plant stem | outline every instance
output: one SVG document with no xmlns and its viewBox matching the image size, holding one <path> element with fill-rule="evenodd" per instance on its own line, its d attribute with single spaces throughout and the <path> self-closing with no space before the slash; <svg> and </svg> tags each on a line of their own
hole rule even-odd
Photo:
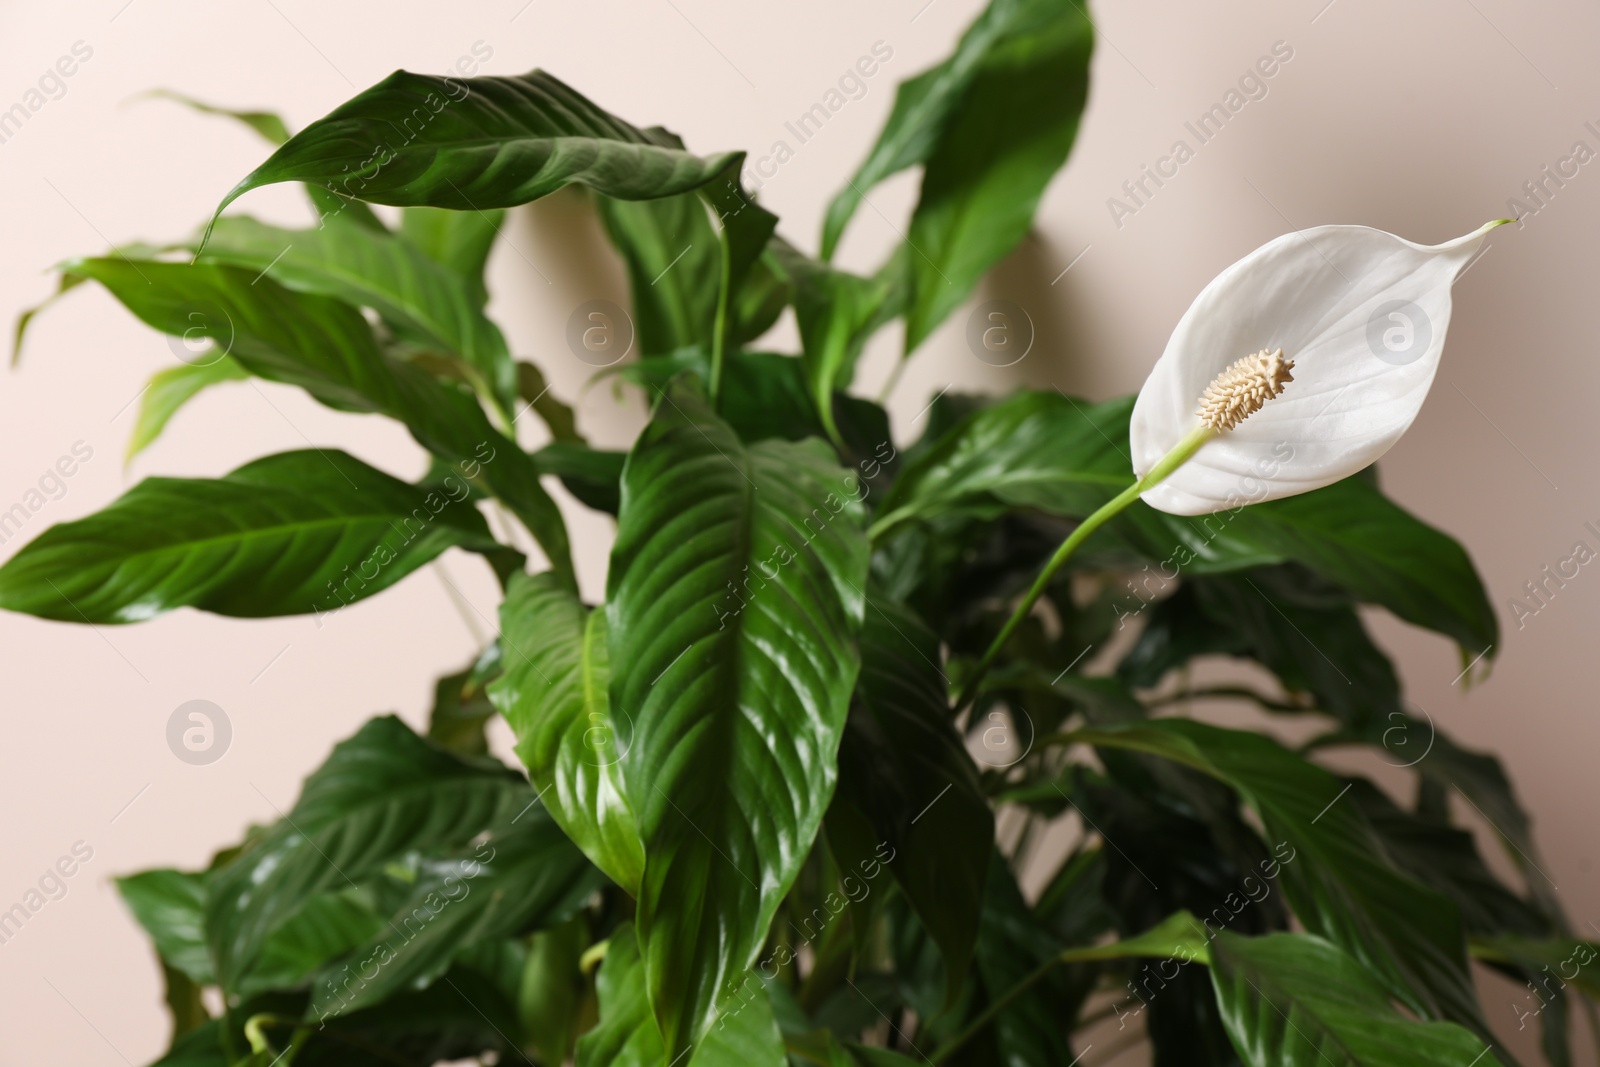
<svg viewBox="0 0 1600 1067">
<path fill-rule="evenodd" d="M 710 400 L 713 410 L 718 410 L 731 291 L 731 247 L 725 220 L 721 225 L 719 237 L 720 251 L 720 277 L 713 331 L 709 387 Z"/>
<path fill-rule="evenodd" d="M 1083 542 L 1098 528 L 1132 504 L 1145 491 L 1164 480 L 1189 459 L 1216 433 L 1208 427 L 1201 424 L 1184 437 L 1142 477 L 1082 521 L 1061 544 L 991 644 L 958 696 L 954 711 L 958 713 L 974 700 L 983 678 L 999 653 L 1046 590 L 1054 577 Z"/>
</svg>

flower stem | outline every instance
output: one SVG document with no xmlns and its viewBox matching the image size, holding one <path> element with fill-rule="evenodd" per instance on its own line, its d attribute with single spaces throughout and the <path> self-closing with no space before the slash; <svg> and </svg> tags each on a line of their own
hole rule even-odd
<svg viewBox="0 0 1600 1067">
<path fill-rule="evenodd" d="M 1132 504 L 1144 492 L 1164 480 L 1216 435 L 1216 431 L 1201 424 L 1183 438 L 1142 477 L 1082 521 L 1060 545 L 996 637 L 963 687 L 954 709 L 958 714 L 974 699 L 984 676 L 1001 650 L 1046 590 L 1054 577 L 1083 542 L 1098 528 Z"/>
</svg>

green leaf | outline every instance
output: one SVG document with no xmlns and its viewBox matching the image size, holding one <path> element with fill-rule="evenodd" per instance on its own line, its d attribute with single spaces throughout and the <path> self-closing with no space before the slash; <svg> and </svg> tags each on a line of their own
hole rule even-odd
<svg viewBox="0 0 1600 1067">
<path fill-rule="evenodd" d="M 639 351 L 642 356 L 666 354 L 690 346 L 710 347 L 717 302 L 721 264 L 720 242 L 703 200 L 695 192 L 653 200 L 633 201 L 597 197 L 598 212 L 628 271 Z"/>
<path fill-rule="evenodd" d="M 600 1024 L 578 1040 L 576 1067 L 659 1067 L 668 1062 L 664 1042 L 652 1016 L 646 990 L 646 968 L 641 960 L 633 926 L 625 923 L 614 929 L 596 983 L 600 1009 Z M 756 981 L 741 999 L 729 1003 L 697 1051 L 687 1061 L 689 1067 L 787 1067 L 786 1052 L 765 989 Z"/>
<path fill-rule="evenodd" d="M 204 114 L 230 118 L 246 126 L 275 146 L 284 144 L 290 137 L 289 129 L 280 116 L 270 112 L 230 109 L 210 104 L 169 90 L 157 89 L 145 94 L 149 97 L 169 99 Z M 323 221 L 344 216 L 346 220 L 375 231 L 384 232 L 385 226 L 366 205 L 338 195 L 318 186 L 307 186 L 307 192 L 313 207 Z"/>
<path fill-rule="evenodd" d="M 796 317 L 801 337 L 805 375 L 811 398 L 831 439 L 841 440 L 834 422 L 832 398 L 836 390 L 846 390 L 853 380 L 855 365 L 868 337 L 898 311 L 899 274 L 889 273 L 867 279 L 836 270 L 810 259 L 781 239 L 773 239 L 773 258 L 785 273 L 792 288 Z"/>
<path fill-rule="evenodd" d="M 212 263 L 188 265 L 107 259 L 76 260 L 70 268 L 98 281 L 146 324 L 173 336 L 204 336 L 255 376 L 303 387 L 322 403 L 339 410 L 383 413 L 404 423 L 418 443 L 503 500 L 534 535 L 557 573 L 572 581 L 570 547 L 559 511 L 539 482 L 539 473 L 527 454 L 493 428 L 472 394 L 381 353 L 369 324 L 355 308 L 331 298 L 293 292 L 248 270 Z"/>
<path fill-rule="evenodd" d="M 994 841 L 994 820 L 972 759 L 951 720 L 947 681 L 941 668 L 939 640 L 908 607 L 874 594 L 869 599 L 860 641 L 862 666 L 839 757 L 839 798 L 850 801 L 866 815 L 879 839 L 894 851 L 889 867 L 943 954 L 947 970 L 947 989 L 953 997 L 969 966 L 983 907 L 985 882 Z"/>
<path fill-rule="evenodd" d="M 542 1063 L 563 1064 L 571 1060 L 577 1035 L 589 1028 L 583 1016 L 587 981 L 580 969 L 582 955 L 589 941 L 587 925 L 581 916 L 553 928 L 536 933 L 529 940 L 528 952 L 519 987 L 519 1012 L 530 1042 Z"/>
<path fill-rule="evenodd" d="M 408 207 L 401 210 L 400 235 L 430 259 L 451 271 L 466 287 L 476 307 L 481 310 L 488 302 L 485 274 L 488 259 L 505 217 L 505 211 L 455 211 L 426 207 Z"/>
<path fill-rule="evenodd" d="M 926 159 L 920 196 L 906 239 L 915 254 L 906 257 L 912 290 L 907 311 L 905 350 L 910 353 L 971 293 L 977 282 L 1027 234 L 1044 190 L 1071 150 L 1087 96 L 1089 64 L 1095 29 L 1081 4 L 1056 0 L 993 0 L 1006 26 L 986 49 L 971 82 L 953 104 Z"/>
<path fill-rule="evenodd" d="M 219 479 L 147 478 L 102 511 L 81 520 L 51 527 L 0 568 L 0 607 L 48 618 L 95 623 L 134 623 L 179 607 L 197 607 L 224 615 L 251 617 L 328 612 L 386 589 L 451 546 L 491 549 L 496 546 L 481 515 L 469 504 L 401 482 L 340 451 L 306 450 L 263 457 Z"/>
<path fill-rule="evenodd" d="M 837 749 L 859 663 L 854 638 L 862 619 L 868 548 L 849 478 L 819 441 L 745 443 L 681 380 L 665 392 L 624 468 L 620 525 L 611 560 L 608 603 L 611 660 L 630 667 L 612 676 L 611 704 L 635 717 L 623 773 L 646 850 L 637 921 L 652 1003 L 672 1057 L 693 1046 L 711 1023 L 722 987 L 753 963 L 774 914 L 812 844 L 833 789 Z"/>
<path fill-rule="evenodd" d="M 258 962 L 269 936 L 315 895 L 365 879 L 408 851 L 463 847 L 480 832 L 509 818 L 534 798 L 521 777 L 495 765 L 465 761 L 425 742 L 393 716 L 372 719 L 353 736 L 335 747 L 328 760 L 307 778 L 298 801 L 285 816 L 217 870 L 211 880 L 205 919 L 207 941 L 219 983 L 228 990 Z"/>
<path fill-rule="evenodd" d="M 440 746 L 464 755 L 483 756 L 489 751 L 484 725 L 496 713 L 485 692 L 485 682 L 500 671 L 500 647 L 498 642 L 489 645 L 475 661 L 462 670 L 439 678 L 435 684 L 434 701 L 428 719 L 427 738 Z"/>
<path fill-rule="evenodd" d="M 1424 1018 L 1445 1019 L 1485 1031 L 1468 971 L 1459 909 L 1448 899 L 1388 865 L 1381 842 L 1354 804 L 1342 798 L 1347 789 L 1335 776 L 1293 754 L 1265 736 L 1179 719 L 1163 719 L 1140 724 L 1077 731 L 1066 736 L 1076 741 L 1144 752 L 1187 765 L 1232 786 L 1259 817 L 1282 865 L 1286 893 L 1293 910 L 1309 930 L 1334 941 L 1373 971 L 1392 995 Z"/>
<path fill-rule="evenodd" d="M 226 354 L 204 363 L 186 363 L 158 372 L 152 376 L 140 400 L 134 427 L 124 456 L 130 461 L 157 438 L 179 409 L 202 390 L 214 385 L 247 379 L 250 375 Z"/>
<path fill-rule="evenodd" d="M 1274 672 L 1290 692 L 1307 692 L 1315 698 L 1314 707 L 1357 729 L 1401 713 L 1399 681 L 1389 660 L 1375 644 L 1347 597 L 1296 566 L 1279 566 L 1230 575 L 1190 578 L 1171 596 L 1154 605 L 1134 647 L 1117 669 L 1131 685 L 1153 689 L 1167 672 L 1187 665 L 1196 655 L 1221 654 L 1252 658 Z M 1143 606 L 1137 598 L 1121 614 L 1138 613 Z"/>
<path fill-rule="evenodd" d="M 347 887 L 341 891 L 323 893 L 311 898 L 266 941 L 258 960 L 230 991 L 244 996 L 272 990 L 302 988 L 320 967 L 374 936 L 386 925 L 384 919 L 371 909 L 358 892 Z"/>
<path fill-rule="evenodd" d="M 1460 544 L 1391 503 L 1368 479 L 1356 476 L 1303 495 L 1194 518 L 1167 515 L 1138 502 L 1085 543 L 1084 559 L 1113 548 L 1125 563 L 1129 556 L 1149 561 L 1166 578 L 1221 573 L 1285 562 L 1299 562 L 1364 601 L 1381 604 L 1405 620 L 1455 639 L 1463 648 L 1482 649 L 1496 641 L 1497 623 L 1478 575 Z M 970 414 L 905 469 L 884 503 L 872 533 L 879 540 L 904 522 L 1005 507 L 1032 508 L 1067 517 L 1082 519 L 1132 482 L 1126 432 L 1132 397 L 1093 406 L 1055 392 L 1021 392 L 998 404 Z"/>
<path fill-rule="evenodd" d="M 1285 933 L 1256 938 L 1242 937 L 1223 931 L 1212 944 L 1212 972 L 1218 1003 L 1231 1039 L 1249 1067 L 1487 1067 L 1504 1063 L 1475 1034 L 1453 1023 L 1410 1019 L 1393 1008 L 1387 989 L 1353 957 L 1319 936 Z"/>
<path fill-rule="evenodd" d="M 540 473 L 555 475 L 561 478 L 563 485 L 581 502 L 594 509 L 615 515 L 620 507 L 620 480 L 627 453 L 593 449 L 583 445 L 556 441 L 533 453 L 533 462 Z"/>
<path fill-rule="evenodd" d="M 1554 938 L 1532 938 L 1506 934 L 1473 937 L 1471 945 L 1473 957 L 1487 961 L 1513 963 L 1538 976 L 1546 986 L 1546 996 L 1551 990 L 1549 983 L 1554 983 L 1554 990 L 1558 991 L 1567 983 L 1591 999 L 1600 1001 L 1600 944 L 1568 937 Z"/>
<path fill-rule="evenodd" d="M 992 1 L 967 29 L 950 58 L 897 86 L 893 108 L 869 155 L 828 206 L 822 236 L 822 257 L 831 259 L 844 230 L 862 200 L 875 185 L 894 174 L 927 161 L 936 148 L 945 125 L 977 75 L 991 47 L 1006 35 L 1011 20 L 1026 10 L 1026 2 Z"/>
<path fill-rule="evenodd" d="M 912 520 L 925 521 L 994 501 L 1023 506 L 1047 507 L 1055 513 L 1082 517 L 1099 507 L 1133 480 L 1125 445 L 1133 398 L 1123 398 L 1096 405 L 1078 402 L 1057 393 L 1022 391 L 996 405 L 969 414 L 906 466 L 882 505 L 872 533 L 878 540 L 901 523 Z"/>
<path fill-rule="evenodd" d="M 530 795 L 527 809 L 493 830 L 470 851 L 463 849 L 450 859 L 424 859 L 412 889 L 381 928 L 359 947 L 342 968 L 325 970 L 314 983 L 310 1013 L 320 1020 L 380 1003 L 406 988 L 423 988 L 441 977 L 462 950 L 565 921 L 600 885 L 599 875 Z"/>
<path fill-rule="evenodd" d="M 56 291 L 39 303 L 23 310 L 18 316 L 14 328 L 11 363 L 14 368 L 20 361 L 24 336 L 33 319 L 67 293 L 88 280 L 87 276 L 62 267 L 58 277 Z M 141 260 L 154 258 L 165 250 L 142 242 L 135 242 L 112 250 L 108 255 Z"/>
<path fill-rule="evenodd" d="M 777 217 L 760 206 L 742 186 L 740 178 L 745 153 L 733 154 L 719 175 L 698 191 L 717 216 L 721 231 L 721 269 L 717 309 L 713 329 L 709 390 L 714 406 L 719 396 L 722 370 L 731 341 L 736 342 L 740 325 L 735 319 L 740 294 L 751 279 L 776 229 Z"/>
<path fill-rule="evenodd" d="M 1368 781 L 1355 780 L 1349 795 L 1383 842 L 1385 853 L 1398 868 L 1453 900 L 1459 906 L 1469 938 L 1507 933 L 1535 939 L 1557 933 L 1554 922 L 1524 901 L 1491 873 L 1479 855 L 1472 832 L 1406 812 Z"/>
<path fill-rule="evenodd" d="M 405 340 L 460 356 L 477 384 L 509 420 L 515 405 L 517 371 L 502 333 L 486 316 L 466 280 L 397 235 L 374 231 L 337 220 L 313 230 L 290 230 L 271 226 L 242 215 L 217 219 L 200 260 L 235 265 L 269 278 L 292 290 L 331 297 L 376 311 Z"/>
<path fill-rule="evenodd" d="M 176 1041 L 209 1021 L 210 1015 L 202 999 L 201 988 L 184 972 L 172 966 L 164 960 L 160 960 L 163 982 L 163 999 L 172 1021 L 172 1041 Z"/>
<path fill-rule="evenodd" d="M 205 114 L 230 118 L 246 126 L 273 145 L 281 145 L 289 139 L 290 135 L 288 127 L 280 116 L 272 112 L 231 109 L 211 104 L 171 90 L 155 89 L 142 94 L 146 98 L 166 99 L 183 105 L 195 111 Z"/>
<path fill-rule="evenodd" d="M 542 371 L 534 364 L 520 360 L 516 364 L 518 397 L 534 410 L 545 423 L 554 442 L 570 445 L 585 445 L 585 439 L 577 430 L 574 410 L 552 394 Z"/>
<path fill-rule="evenodd" d="M 206 891 L 203 876 L 171 869 L 154 869 L 115 879 L 118 891 L 139 924 L 151 938 L 162 960 L 183 973 L 198 985 L 212 984 L 214 980 L 203 930 L 203 914 Z"/>
<path fill-rule="evenodd" d="M 645 860 L 635 815 L 624 790 L 621 761 L 627 754 L 631 731 L 613 720 L 609 698 L 610 675 L 604 610 L 591 611 L 547 575 L 531 576 L 514 575 L 500 611 L 505 673 L 489 686 L 489 696 L 518 738 L 517 751 L 550 813 L 584 853 L 620 886 L 637 896 Z"/>
<path fill-rule="evenodd" d="M 575 181 L 621 199 L 649 199 L 689 191 L 715 178 L 733 157 L 729 154 L 700 158 L 668 145 L 603 110 L 553 76 L 537 70 L 521 76 L 459 79 L 398 71 L 299 132 L 227 194 L 216 213 L 248 190 L 288 180 L 321 185 L 341 195 L 375 203 L 484 211 L 530 202 Z"/>
</svg>

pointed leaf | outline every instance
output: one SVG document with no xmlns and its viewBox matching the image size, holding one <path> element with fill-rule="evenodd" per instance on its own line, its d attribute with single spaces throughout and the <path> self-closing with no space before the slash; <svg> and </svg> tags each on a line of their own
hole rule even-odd
<svg viewBox="0 0 1600 1067">
<path fill-rule="evenodd" d="M 1190 766 L 1231 785 L 1262 819 L 1268 841 L 1288 844 L 1290 856 L 1281 856 L 1285 890 L 1293 910 L 1308 929 L 1334 941 L 1373 971 L 1392 995 L 1422 1017 L 1455 1021 L 1485 1031 L 1466 961 L 1465 940 L 1458 908 L 1447 898 L 1411 879 L 1388 863 L 1377 835 L 1344 793 L 1339 779 L 1259 734 L 1217 728 L 1191 720 L 1163 719 L 1140 724 L 1078 731 L 1068 736 L 1091 744 L 1142 751 Z"/>
<path fill-rule="evenodd" d="M 370 720 L 353 736 L 335 747 L 328 760 L 307 778 L 300 797 L 284 817 L 216 871 L 211 880 L 205 920 L 207 939 L 218 981 L 227 989 L 256 963 L 269 936 L 316 894 L 361 880 L 408 851 L 462 847 L 483 830 L 511 817 L 534 799 L 532 792 L 517 774 L 479 762 L 467 762 L 425 742 L 395 717 Z"/>
<path fill-rule="evenodd" d="M 200 985 L 210 985 L 214 980 L 203 930 L 205 887 L 202 875 L 171 869 L 154 869 L 116 879 L 117 890 L 140 925 L 151 938 L 161 959 Z"/>
<path fill-rule="evenodd" d="M 948 989 L 953 996 L 968 969 L 984 904 L 984 886 L 994 845 L 994 819 L 973 762 L 951 720 L 947 681 L 942 671 L 939 640 L 908 607 L 874 594 L 869 600 L 860 640 L 862 665 L 852 709 L 840 751 L 840 799 L 848 799 L 868 817 L 878 838 L 894 851 L 889 866 L 918 915 L 940 947 L 947 969 Z"/>
<path fill-rule="evenodd" d="M 1357 476 L 1293 498 L 1249 506 L 1249 486 L 1242 485 L 1237 509 L 1199 518 L 1172 516 L 1137 502 L 1085 544 L 1085 554 L 1112 549 L 1151 561 L 1166 576 L 1219 573 L 1283 562 L 1299 562 L 1366 602 L 1382 604 L 1401 618 L 1447 636 L 1475 653 L 1495 642 L 1498 624 L 1478 575 L 1460 544 L 1389 501 L 1368 479 Z M 872 532 L 878 540 L 903 522 L 1000 504 L 1038 509 L 1070 518 L 1083 518 L 1133 482 L 1126 439 L 1131 397 L 1095 406 L 1054 392 L 1023 392 L 966 417 L 907 467 L 884 502 Z"/>
<path fill-rule="evenodd" d="M 1329 942 L 1311 935 L 1283 933 L 1253 939 L 1223 931 L 1212 944 L 1212 976 L 1226 1029 L 1248 1067 L 1491 1067 L 1504 1063 L 1475 1034 L 1450 1022 L 1421 1022 L 1396 1012 L 1383 985 L 1350 956 Z"/>
<path fill-rule="evenodd" d="M 905 351 L 913 351 L 951 311 L 966 299 L 980 279 L 1027 234 L 1044 190 L 1071 150 L 1087 96 L 1089 63 L 1095 32 L 1085 9 L 1074 0 L 994 0 L 1007 25 L 986 50 L 970 83 L 952 107 L 925 162 L 921 192 L 907 236 L 911 296 L 906 316 Z"/>
<path fill-rule="evenodd" d="M 338 410 L 383 413 L 404 423 L 418 443 L 500 498 L 532 532 L 558 574 L 572 581 L 570 549 L 559 510 L 539 483 L 539 473 L 526 453 L 494 429 L 473 396 L 412 366 L 383 355 L 366 320 L 353 307 L 331 298 L 293 292 L 248 270 L 217 264 L 188 265 L 108 259 L 75 260 L 70 269 L 99 281 L 146 324 L 175 336 L 203 336 L 254 375 L 304 388 L 318 400 Z"/>
<path fill-rule="evenodd" d="M 426 859 L 410 892 L 386 923 L 355 951 L 346 965 L 326 970 L 313 983 L 310 1013 L 320 1020 L 377 1004 L 408 988 L 424 988 L 440 977 L 463 950 L 565 921 L 599 886 L 602 879 L 543 810 L 533 806 L 492 830 L 482 842 L 450 859 Z M 376 975 L 367 974 L 376 962 Z"/>
<path fill-rule="evenodd" d="M 596 982 L 600 1008 L 600 1024 L 578 1041 L 576 1067 L 659 1067 L 668 1062 L 663 1041 L 652 1017 L 646 991 L 646 971 L 640 956 L 633 926 L 625 923 L 614 930 Z M 737 1001 L 717 1022 L 697 1052 L 687 1059 L 688 1067 L 785 1067 L 787 1061 L 784 1046 L 765 990 L 757 983 L 744 1001 Z"/>
<path fill-rule="evenodd" d="M 153 375 L 140 399 L 134 426 L 125 454 L 130 461 L 158 437 L 178 410 L 201 391 L 214 385 L 248 379 L 249 375 L 237 362 L 225 355 L 204 363 L 187 363 L 158 372 Z"/>
<path fill-rule="evenodd" d="M 398 71 L 295 135 L 224 197 L 217 213 L 246 191 L 282 181 L 299 181 L 321 185 L 342 195 L 375 203 L 473 210 L 504 208 L 532 201 L 575 181 L 622 199 L 648 199 L 692 190 L 715 177 L 729 161 L 727 154 L 702 159 L 677 148 L 664 146 L 645 132 L 604 111 L 553 76 L 537 70 L 523 76 L 458 79 Z"/>
<path fill-rule="evenodd" d="M 853 638 L 862 618 L 867 554 L 854 478 L 838 467 L 821 441 L 743 443 L 685 382 L 670 385 L 629 458 L 624 474 L 618 537 L 612 555 L 608 602 L 611 660 L 629 667 L 612 678 L 611 706 L 635 726 L 623 772 L 647 855 L 637 921 L 652 1003 L 672 1057 L 693 1046 L 711 1023 L 722 986 L 753 963 L 775 911 L 811 846 L 833 789 L 835 756 L 859 662 Z"/>
<path fill-rule="evenodd" d="M 202 261 L 225 263 L 250 269 L 296 291 L 328 296 L 378 312 L 404 339 L 460 356 L 477 382 L 507 416 L 514 408 L 516 369 L 505 340 L 497 326 L 487 318 L 466 281 L 398 236 L 336 221 L 311 230 L 290 230 L 267 225 L 245 215 L 218 219 L 201 256 Z"/>
<path fill-rule="evenodd" d="M 500 611 L 505 671 L 489 688 L 489 695 L 518 739 L 517 751 L 550 813 L 585 854 L 629 894 L 637 895 L 645 857 L 634 812 L 624 792 L 621 766 L 631 731 L 613 721 L 609 700 L 610 675 L 604 611 L 591 611 L 547 575 L 531 576 L 514 575 Z"/>
<path fill-rule="evenodd" d="M 103 623 L 137 622 L 184 605 L 241 617 L 327 612 L 384 590 L 452 546 L 491 549 L 496 546 L 481 515 L 468 504 L 400 482 L 340 451 L 308 450 L 264 457 L 218 479 L 147 478 L 103 511 L 84 519 L 52 527 L 0 568 L 0 606 L 48 618 Z"/>
</svg>

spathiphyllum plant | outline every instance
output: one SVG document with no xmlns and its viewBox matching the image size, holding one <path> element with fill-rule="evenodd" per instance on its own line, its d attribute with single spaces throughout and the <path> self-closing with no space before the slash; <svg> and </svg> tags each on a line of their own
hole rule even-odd
<svg viewBox="0 0 1600 1067">
<path fill-rule="evenodd" d="M 1572 1014 L 1598 991 L 1595 947 L 1577 938 L 1541 878 L 1507 886 L 1452 817 L 1452 795 L 1485 816 L 1524 871 L 1539 862 L 1527 821 L 1498 762 L 1413 717 L 1360 612 L 1373 605 L 1455 643 L 1475 676 L 1494 656 L 1497 622 L 1466 552 L 1383 495 L 1372 468 L 1423 405 L 1447 338 L 1451 286 L 1489 230 L 1430 248 L 1367 227 L 1322 227 L 1278 238 L 1222 272 L 1185 313 L 1139 396 L 1099 401 L 1047 391 L 935 398 L 912 439 L 851 387 L 858 355 L 874 332 L 902 317 L 907 359 L 1027 232 L 1040 196 L 1071 150 L 1087 88 L 1093 27 L 1072 0 L 993 0 L 946 61 L 901 85 L 881 136 L 826 214 L 827 254 L 876 182 L 912 166 L 923 178 L 903 242 L 875 273 L 857 276 L 809 254 L 741 184 L 742 152 L 702 154 L 662 128 L 631 125 L 548 73 L 463 79 L 397 72 L 294 135 L 268 113 L 239 115 L 278 145 L 222 202 L 277 182 L 303 183 L 318 219 L 300 230 L 221 213 L 184 242 L 126 247 L 61 265 L 62 289 L 92 280 L 193 358 L 151 380 L 129 450 L 137 452 L 209 385 L 252 377 L 299 387 L 332 409 L 398 420 L 435 461 L 413 484 L 336 450 L 269 455 L 213 479 L 147 478 L 98 514 L 51 528 L 0 567 L 0 607 L 73 623 L 130 624 L 185 606 L 228 616 L 323 615 L 382 592 L 451 547 L 479 555 L 504 590 L 497 637 L 439 686 L 425 730 L 378 716 L 335 747 L 281 819 L 250 831 L 201 870 L 149 869 L 117 883 L 158 952 L 174 1029 L 165 1067 L 483 1064 L 722 1067 L 1099 1064 L 1144 1041 L 1157 1065 L 1512 1065 L 1494 1031 L 1537 1026 L 1550 1064 L 1569 1065 Z M 573 185 L 572 210 L 595 210 L 632 279 L 634 353 L 601 373 L 648 400 L 650 420 L 626 452 L 598 450 L 486 314 L 485 263 L 507 210 Z M 616 522 L 603 603 L 581 598 L 554 481 Z M 1397 796 L 1319 762 L 1331 747 L 1368 747 L 1415 784 Z M 1196 687 L 1189 665 L 1217 657 L 1250 663 L 1238 685 Z M 1479 1003 L 1475 967 L 1513 978 L 1516 1015 Z M 1261 731 L 1220 728 L 1199 717 L 1226 700 L 1264 711 Z M 798 323 L 798 355 L 758 345 L 785 307 Z M 499 715 L 515 737 L 515 761 L 490 754 L 484 725 Z"/>
</svg>

